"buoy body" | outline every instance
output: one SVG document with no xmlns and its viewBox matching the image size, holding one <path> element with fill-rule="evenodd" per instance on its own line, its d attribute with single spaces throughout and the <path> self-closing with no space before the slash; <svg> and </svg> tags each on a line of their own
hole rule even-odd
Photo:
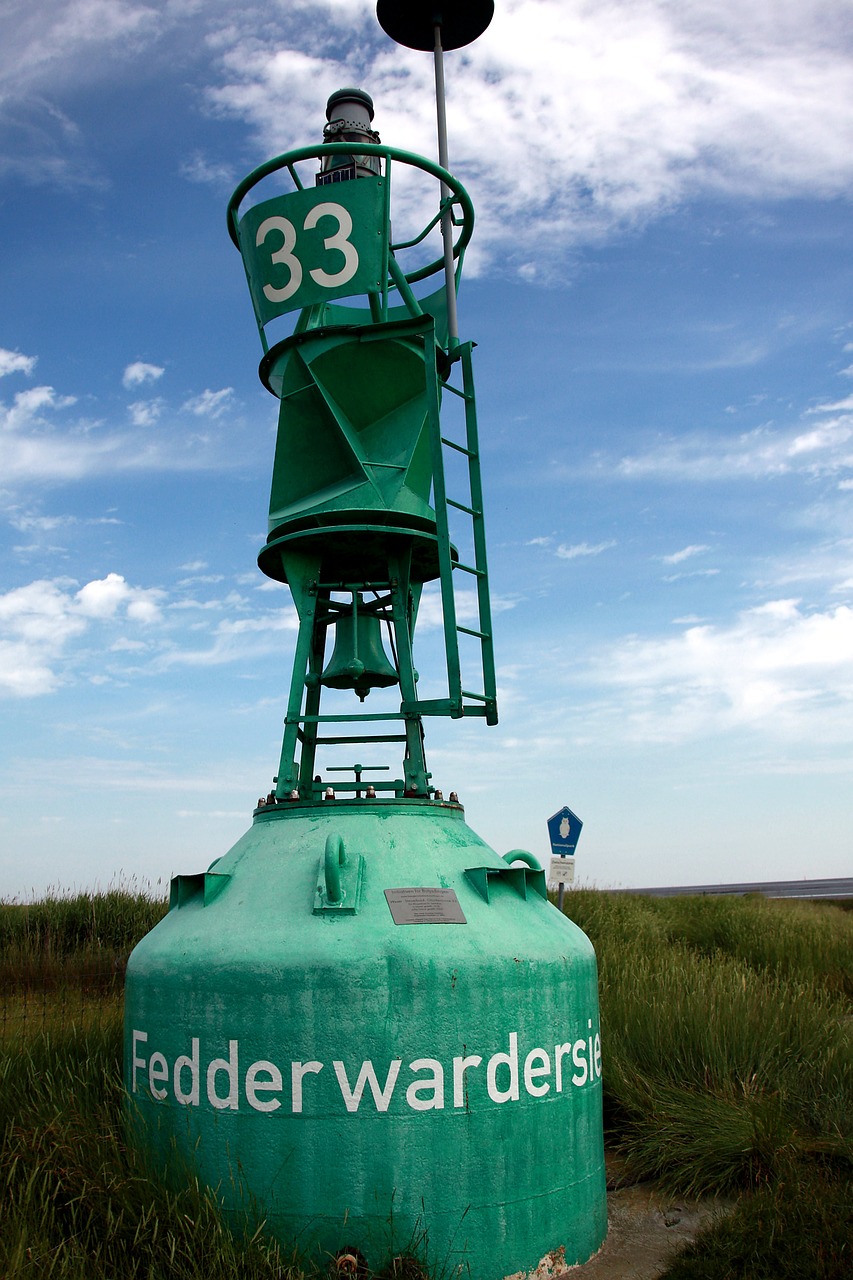
<svg viewBox="0 0 853 1280">
<path fill-rule="evenodd" d="M 595 956 L 587 937 L 544 898 L 544 873 L 506 863 L 468 827 L 458 804 L 352 799 L 315 806 L 279 805 L 257 811 L 251 830 L 207 873 L 174 881 L 171 911 L 132 953 L 127 971 L 125 1064 L 129 1111 L 155 1163 L 181 1182 L 190 1168 L 220 1196 L 224 1210 L 234 1221 L 265 1221 L 267 1230 L 319 1260 L 355 1247 L 374 1270 L 399 1255 L 425 1259 L 438 1273 L 487 1280 L 532 1273 L 547 1256 L 557 1271 L 592 1256 L 606 1235 L 600 1036 Z"/>
</svg>

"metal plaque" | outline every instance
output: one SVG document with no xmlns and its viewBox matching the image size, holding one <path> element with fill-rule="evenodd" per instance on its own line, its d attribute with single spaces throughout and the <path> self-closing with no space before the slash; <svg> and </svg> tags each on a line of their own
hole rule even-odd
<svg viewBox="0 0 853 1280">
<path fill-rule="evenodd" d="M 462 924 L 467 923 L 454 890 L 449 888 L 407 887 L 408 888 L 385 889 L 385 895 L 395 924 L 457 923 Z"/>
</svg>

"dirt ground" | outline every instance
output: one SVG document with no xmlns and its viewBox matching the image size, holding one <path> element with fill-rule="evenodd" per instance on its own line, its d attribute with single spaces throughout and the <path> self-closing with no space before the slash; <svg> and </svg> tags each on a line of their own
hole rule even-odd
<svg viewBox="0 0 853 1280">
<path fill-rule="evenodd" d="M 691 1240 L 714 1218 L 732 1209 L 732 1202 L 707 1198 L 699 1200 L 667 1195 L 649 1183 L 626 1186 L 615 1161 L 608 1160 L 607 1220 L 608 1224 L 607 1239 L 595 1257 L 579 1266 L 569 1268 L 553 1280 L 655 1280 L 677 1249 Z"/>
</svg>

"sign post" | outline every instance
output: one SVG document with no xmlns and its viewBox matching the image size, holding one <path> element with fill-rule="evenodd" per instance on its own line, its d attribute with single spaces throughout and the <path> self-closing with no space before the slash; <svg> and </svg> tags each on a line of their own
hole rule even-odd
<svg viewBox="0 0 853 1280">
<path fill-rule="evenodd" d="M 558 885 L 558 909 L 562 911 L 565 884 L 572 884 L 574 880 L 574 858 L 576 846 L 584 823 L 567 806 L 563 807 L 548 819 L 547 824 L 552 854 L 550 868 L 549 881 Z"/>
</svg>

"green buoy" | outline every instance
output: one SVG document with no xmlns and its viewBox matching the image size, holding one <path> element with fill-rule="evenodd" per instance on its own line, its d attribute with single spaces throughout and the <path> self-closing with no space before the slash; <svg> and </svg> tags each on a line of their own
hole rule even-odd
<svg viewBox="0 0 853 1280">
<path fill-rule="evenodd" d="M 207 871 L 173 880 L 169 914 L 132 952 L 126 982 L 125 1078 L 129 1121 L 157 1167 L 172 1181 L 194 1175 L 215 1191 L 234 1227 L 264 1221 L 266 1230 L 336 1270 L 378 1270 L 392 1259 L 417 1258 L 444 1275 L 484 1280 L 553 1274 L 592 1256 L 606 1235 L 600 1036 L 595 956 L 587 937 L 547 901 L 544 873 L 530 853 L 497 854 L 468 827 L 455 792 L 444 798 L 426 767 L 424 724 L 431 716 L 498 718 L 471 343 L 460 341 L 454 303 L 474 219 L 470 197 L 446 168 L 440 14 L 379 3 L 381 25 L 395 38 L 424 48 L 423 20 L 434 28 L 441 164 L 383 145 L 373 129 L 374 102 L 360 89 L 339 90 L 329 101 L 323 145 L 291 151 L 262 166 L 241 183 L 228 206 L 229 231 L 241 251 L 263 346 L 260 378 L 281 403 L 266 542 L 258 559 L 264 574 L 289 586 L 300 618 L 276 788 L 259 801 L 249 832 Z M 428 583 L 439 593 L 444 626 L 445 686 L 422 697 L 412 655 L 419 605 Z M 423 233 L 396 244 L 391 237 L 391 190 L 408 174 L 436 192 Z M 454 47 L 476 37 L 490 20 L 491 4 L 447 6 Z M 385 765 L 324 766 L 327 747 L 364 759 L 396 752 L 396 778 Z M 473 586 L 478 617 L 459 625 L 457 581 Z M 460 634 L 476 653 L 474 676 L 460 661 Z M 441 234 L 440 253 L 425 252 L 432 229 Z M 296 326 L 282 337 L 278 325 L 295 311 Z M 448 401 L 460 410 L 448 426 Z"/>
</svg>

